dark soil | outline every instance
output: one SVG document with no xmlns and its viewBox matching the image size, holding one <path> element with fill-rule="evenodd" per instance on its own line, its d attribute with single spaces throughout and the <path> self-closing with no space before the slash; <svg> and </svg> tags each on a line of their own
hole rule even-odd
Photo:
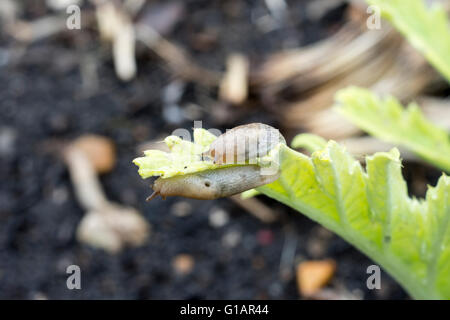
<svg viewBox="0 0 450 320">
<path fill-rule="evenodd" d="M 140 54 L 138 78 L 124 85 L 115 76 L 109 51 L 101 46 L 95 31 L 90 29 L 81 32 L 64 34 L 32 44 L 20 59 L 0 66 L 0 178 L 0 298 L 7 299 L 120 299 L 252 299 L 259 298 L 282 299 L 299 299 L 295 278 L 295 264 L 302 259 L 335 258 L 338 268 L 330 288 L 343 288 L 364 299 L 391 299 L 408 297 L 387 274 L 382 273 L 382 290 L 369 291 L 366 286 L 367 267 L 374 263 L 335 235 L 328 236 L 316 223 L 272 200 L 262 198 L 265 203 L 282 213 L 280 220 L 272 225 L 264 224 L 227 199 L 212 201 L 198 201 L 175 198 L 144 202 L 150 191 L 148 182 L 141 180 L 131 160 L 136 157 L 138 144 L 169 134 L 177 127 L 191 128 L 193 119 L 184 118 L 180 123 L 170 123 L 162 114 L 164 106 L 160 93 L 173 79 L 163 62 L 151 54 Z M 227 53 L 238 50 L 249 55 L 254 64 L 270 53 L 288 46 L 296 47 L 330 36 L 340 22 L 343 8 L 337 9 L 321 20 L 311 21 L 302 12 L 307 1 L 289 1 L 293 22 L 289 27 L 263 34 L 251 23 L 252 15 L 267 11 L 263 1 L 188 1 L 186 14 L 167 37 L 189 51 L 198 63 L 212 69 L 222 70 Z M 138 208 L 152 226 L 152 233 L 144 247 L 126 249 L 119 254 L 112 255 L 76 242 L 75 231 L 85 211 L 77 204 L 66 168 L 54 151 L 61 142 L 80 136 L 85 133 L 97 133 L 112 138 L 117 145 L 118 161 L 114 170 L 101 178 L 107 195 L 111 200 Z M 218 93 L 187 82 L 181 105 L 191 103 L 201 106 L 199 120 L 203 120 L 204 127 L 229 127 L 211 110 L 222 106 L 212 103 Z M 79 66 L 85 55 L 92 55 L 98 63 L 99 88 L 91 93 L 86 93 Z M 235 125 L 256 120 L 276 125 L 274 116 L 254 107 L 228 121 Z M 192 47 L 192 34 L 213 28 L 218 36 L 213 48 L 204 51 Z M 193 272 L 184 276 L 177 275 L 172 266 L 173 257 L 181 253 L 191 255 L 195 262 Z M 66 267 L 72 264 L 79 265 L 82 271 L 82 290 L 68 290 L 66 286 Z M 285 247 L 295 245 L 296 259 L 289 264 L 287 272 L 280 274 L 280 260 Z M 219 209 L 226 210 L 230 221 L 220 229 L 210 225 L 209 214 Z M 34 1 L 25 14 L 30 19 L 47 14 L 43 1 Z M 174 205 L 181 200 L 191 204 L 192 210 L 185 218 L 173 215 Z M 11 50 L 17 46 L 8 36 L 1 34 L 0 51 Z M 234 247 L 226 246 L 223 238 L 232 233 L 238 240 Z M 237 15 L 226 14 L 232 5 L 238 6 Z M 310 243 L 320 242 L 318 249 Z"/>
</svg>

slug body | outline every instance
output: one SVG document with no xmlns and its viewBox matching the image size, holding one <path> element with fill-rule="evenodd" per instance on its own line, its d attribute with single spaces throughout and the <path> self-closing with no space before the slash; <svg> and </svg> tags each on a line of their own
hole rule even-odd
<svg viewBox="0 0 450 320">
<path fill-rule="evenodd" d="M 238 126 L 228 131 L 217 138 L 211 145 L 209 150 L 202 155 L 212 158 L 215 164 L 240 164 L 257 163 L 253 161 L 258 157 L 263 157 L 271 150 L 280 143 L 286 144 L 285 140 L 278 130 L 268 125 L 260 123 L 249 124 Z"/>
<path fill-rule="evenodd" d="M 258 159 L 265 156 L 280 143 L 286 144 L 284 137 L 273 127 L 260 123 L 254 123 L 232 128 L 211 143 L 209 150 L 201 155 L 213 160 L 215 164 L 224 165 L 222 167 L 166 178 L 158 178 L 153 185 L 153 194 L 147 198 L 148 202 L 159 194 L 164 198 L 168 196 L 180 196 L 188 198 L 207 200 L 230 196 L 276 181 L 279 176 L 279 167 L 269 172 L 256 164 Z"/>
<path fill-rule="evenodd" d="M 154 183 L 153 187 L 154 193 L 146 200 L 150 200 L 160 194 L 163 198 L 169 196 L 180 196 L 197 199 L 207 200 L 234 195 L 250 189 L 270 183 L 278 179 L 279 173 L 271 175 L 261 175 L 261 168 L 255 165 L 249 165 L 245 166 L 234 166 L 204 171 L 186 175 L 163 179 L 159 177 Z"/>
</svg>

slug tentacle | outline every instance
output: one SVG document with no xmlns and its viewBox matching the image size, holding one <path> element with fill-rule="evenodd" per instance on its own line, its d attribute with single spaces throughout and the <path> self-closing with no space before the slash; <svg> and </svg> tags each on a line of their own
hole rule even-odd
<svg viewBox="0 0 450 320">
<path fill-rule="evenodd" d="M 148 202 L 152 200 L 157 196 L 159 195 L 159 192 L 155 191 L 151 194 L 151 195 L 146 198 L 147 203 Z"/>
</svg>

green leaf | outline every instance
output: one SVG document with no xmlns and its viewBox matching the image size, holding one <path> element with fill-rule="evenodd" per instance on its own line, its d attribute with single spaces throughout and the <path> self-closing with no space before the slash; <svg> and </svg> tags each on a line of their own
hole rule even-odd
<svg viewBox="0 0 450 320">
<path fill-rule="evenodd" d="M 405 109 L 394 97 L 388 97 L 382 100 L 368 90 L 354 87 L 351 87 L 340 91 L 336 95 L 336 99 L 338 103 L 336 110 L 359 127 L 374 136 L 391 143 L 402 145 L 406 147 L 424 159 L 446 171 L 450 172 L 450 143 L 449 134 L 444 130 L 435 125 L 425 118 L 420 109 L 416 104 L 411 104 Z"/>
<path fill-rule="evenodd" d="M 313 134 L 305 133 L 301 133 L 303 134 L 299 134 L 292 140 L 291 145 L 292 148 L 303 148 L 310 152 L 313 152 L 325 148 L 326 144 L 327 144 L 326 140 L 319 136 Z"/>
<path fill-rule="evenodd" d="M 433 66 L 442 73 L 442 74 L 450 83 L 450 24 L 445 11 L 439 4 L 435 3 L 431 8 L 427 8 L 423 0 L 366 0 L 370 4 L 375 5 L 381 8 L 382 13 L 409 41 L 416 49 L 420 51 Z"/>
<path fill-rule="evenodd" d="M 244 200 L 254 197 L 260 194 L 260 192 L 255 189 L 250 189 L 241 193 L 241 198 Z"/>
<path fill-rule="evenodd" d="M 366 158 L 366 170 L 339 145 L 331 140 L 322 150 L 314 152 L 310 158 L 295 151 L 281 143 L 260 160 L 260 165 L 269 159 L 278 160 L 280 165 L 280 176 L 277 181 L 258 188 L 256 190 L 280 201 L 303 213 L 338 234 L 374 260 L 401 283 L 414 298 L 450 298 L 450 178 L 443 174 L 436 187 L 430 187 L 424 200 L 409 198 L 406 185 L 401 173 L 401 163 L 397 149 Z M 154 150 L 145 151 L 145 157 L 135 159 L 142 176 L 159 175 L 163 178 L 169 175 L 183 175 L 189 166 L 193 164 L 200 165 L 193 173 L 202 171 L 211 162 L 199 160 L 199 154 L 205 150 L 213 137 L 199 133 L 193 144 L 172 136 L 167 138 L 166 142 L 171 149 L 170 153 Z M 184 167 L 180 167 L 187 156 L 195 159 Z M 420 121 L 412 123 L 422 128 L 428 127 Z M 397 110 L 394 114 L 402 114 L 403 110 Z M 208 170 L 215 170 L 215 165 Z"/>
<path fill-rule="evenodd" d="M 309 157 L 285 147 L 280 150 L 281 164 L 281 177 L 273 183 L 259 188 L 257 190 L 301 212 L 336 233 L 366 254 L 398 280 L 413 297 L 424 299 L 450 299 L 450 178 L 443 174 L 436 187 L 430 187 L 424 200 L 413 199 L 408 196 L 406 184 L 401 173 L 401 164 L 398 150 L 394 149 L 386 153 L 378 153 L 366 159 L 367 170 L 363 170 L 359 162 L 354 159 L 338 144 L 331 140 L 325 149 L 314 153 Z"/>
</svg>

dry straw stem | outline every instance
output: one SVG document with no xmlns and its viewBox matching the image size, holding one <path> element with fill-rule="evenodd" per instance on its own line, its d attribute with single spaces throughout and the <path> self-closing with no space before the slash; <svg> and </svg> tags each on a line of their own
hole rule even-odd
<svg viewBox="0 0 450 320">
<path fill-rule="evenodd" d="M 343 77 L 347 74 L 356 72 L 362 66 L 364 66 L 384 52 L 388 46 L 399 49 L 397 43 L 398 37 L 388 25 L 378 32 L 372 32 L 368 31 L 364 32 L 346 45 L 339 44 L 333 51 L 324 52 L 327 54 L 327 62 L 319 65 L 308 73 L 294 79 L 290 86 L 299 90 L 305 91 L 310 90 L 329 81 Z"/>
<path fill-rule="evenodd" d="M 273 85 L 272 91 L 283 87 L 293 79 L 311 72 L 321 65 L 330 61 L 328 54 L 336 49 L 349 43 L 355 39 L 361 32 L 360 28 L 353 22 L 349 22 L 339 31 L 335 35 L 317 43 L 306 47 L 274 54 L 268 58 L 266 62 L 256 71 L 252 74 L 251 81 L 251 85 L 257 86 L 267 90 Z"/>
<path fill-rule="evenodd" d="M 255 73 L 252 79 L 252 83 L 272 92 L 276 93 L 288 85 L 294 87 L 299 91 L 305 91 L 330 80 L 357 67 L 372 57 L 374 48 L 383 47 L 392 35 L 389 26 L 375 33 L 368 32 L 365 23 L 366 15 L 365 11 L 351 7 L 348 16 L 348 22 L 335 34 L 320 42 L 308 46 L 285 52 L 275 54 L 264 63 L 259 72 Z"/>
<path fill-rule="evenodd" d="M 13 0 L 4 0 L 0 1 L 0 22 L 2 27 L 4 27 L 4 25 L 12 25 L 16 20 L 18 15 L 24 10 L 21 9 L 23 9 L 17 1 Z"/>
<path fill-rule="evenodd" d="M 167 63 L 172 72 L 176 75 L 185 80 L 192 81 L 207 87 L 213 87 L 218 86 L 222 77 L 220 73 L 206 69 L 198 65 L 183 49 L 166 39 L 151 27 L 143 23 L 139 23 L 135 25 L 136 31 L 136 38 L 159 56 L 163 60 Z"/>
<path fill-rule="evenodd" d="M 244 54 L 234 53 L 229 56 L 227 60 L 227 67 L 226 72 L 223 77 L 220 84 L 219 92 L 219 96 L 221 100 L 228 102 L 232 104 L 237 105 L 241 104 L 247 99 L 248 91 L 248 75 L 249 63 L 247 58 Z"/>
<path fill-rule="evenodd" d="M 46 16 L 29 22 L 25 21 L 16 21 L 15 23 L 7 24 L 6 29 L 9 34 L 17 40 L 23 42 L 27 43 L 31 43 L 39 41 L 57 34 L 66 30 L 66 17 L 61 16 Z"/>
<path fill-rule="evenodd" d="M 357 83 L 361 86 L 365 87 L 369 87 L 381 79 L 386 72 L 392 67 L 392 64 L 398 52 L 398 48 L 394 42 L 394 46 L 387 46 L 381 53 L 371 52 L 375 55 L 370 57 L 367 62 L 351 72 L 324 84 L 310 92 L 304 99 L 284 106 L 284 111 L 282 115 L 284 124 L 290 128 L 297 128 L 303 123 L 309 121 L 312 115 L 331 106 L 336 92 L 337 91 L 350 85 Z"/>
<path fill-rule="evenodd" d="M 104 2 L 96 6 L 96 13 L 100 35 L 104 40 L 112 43 L 113 51 L 113 56 L 116 73 L 119 78 L 124 81 L 128 81 L 135 77 L 137 70 L 135 54 L 135 33 L 133 24 L 129 16 L 126 11 L 110 2 Z"/>
<path fill-rule="evenodd" d="M 371 86 L 372 90 L 382 95 L 389 94 L 399 97 L 400 100 L 407 101 L 415 98 L 426 89 L 435 83 L 441 81 L 439 76 L 414 49 L 405 43 L 396 60 L 396 62 L 393 66 L 381 79 Z M 303 127 L 308 131 L 328 139 L 342 139 L 360 134 L 361 130 L 328 107 L 327 109 L 307 114 L 307 121 L 303 121 Z M 431 112 L 430 118 L 437 123 L 445 122 L 445 115 L 441 120 L 438 114 L 439 110 L 445 113 L 449 113 L 442 107 L 432 113 L 428 106 L 429 102 L 423 105 L 423 110 L 426 115 Z"/>
<path fill-rule="evenodd" d="M 257 199 L 256 198 L 242 199 L 240 195 L 235 195 L 228 198 L 244 209 L 255 217 L 261 221 L 265 223 L 272 223 L 278 220 L 278 213 Z"/>
</svg>

